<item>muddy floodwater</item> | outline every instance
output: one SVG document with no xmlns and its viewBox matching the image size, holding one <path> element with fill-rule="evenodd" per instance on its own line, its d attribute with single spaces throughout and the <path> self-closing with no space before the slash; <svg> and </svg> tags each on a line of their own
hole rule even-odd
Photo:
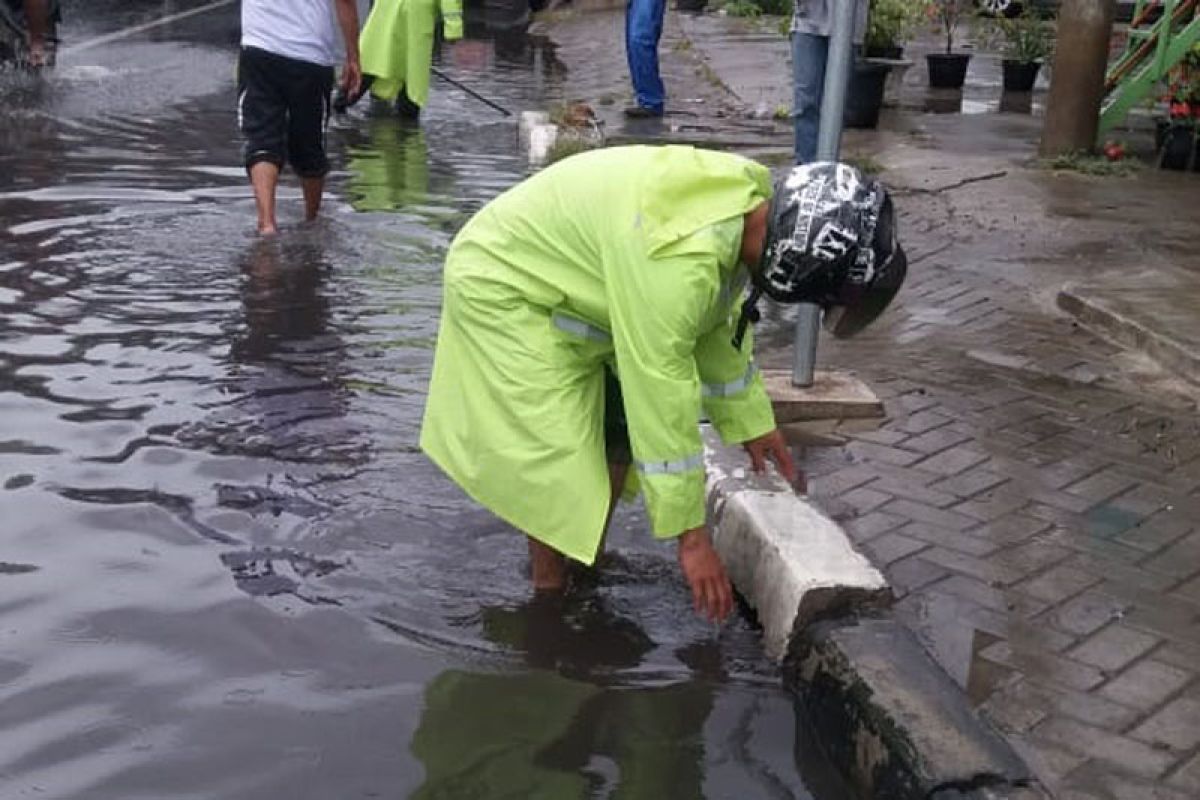
<svg viewBox="0 0 1200 800">
<path fill-rule="evenodd" d="M 420 129 L 359 108 L 329 131 L 333 173 L 322 221 L 305 227 L 294 178 L 281 188 L 282 236 L 266 242 L 253 235 L 253 205 L 239 162 L 232 83 L 239 23 L 236 2 L 119 38 L 97 38 L 208 3 L 68 1 L 61 64 L 47 76 L 0 75 L 0 722 L 0 798 L 138 798 L 808 798 L 795 751 L 794 708 L 750 623 L 737 619 L 719 630 L 694 617 L 670 547 L 650 541 L 637 509 L 621 512 L 602 572 L 559 605 L 529 603 L 522 538 L 467 500 L 416 448 L 439 307 L 440 260 L 455 231 L 483 203 L 527 174 L 511 121 L 439 83 Z M 446 71 L 513 109 L 540 107 L 562 94 L 565 77 L 550 48 L 473 13 L 469 45 L 441 58 Z"/>
</svg>

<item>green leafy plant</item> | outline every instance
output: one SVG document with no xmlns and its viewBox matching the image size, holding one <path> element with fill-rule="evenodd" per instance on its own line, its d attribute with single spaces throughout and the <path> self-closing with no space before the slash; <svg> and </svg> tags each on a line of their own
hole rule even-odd
<svg viewBox="0 0 1200 800">
<path fill-rule="evenodd" d="M 1113 160 L 1107 157 L 1099 157 L 1083 152 L 1065 154 L 1039 162 L 1043 168 L 1056 172 L 1074 172 L 1095 177 L 1127 177 L 1140 171 L 1141 165 L 1136 159 L 1124 158 Z"/>
<path fill-rule="evenodd" d="M 793 12 L 793 4 L 794 0 L 753 0 L 759 7 L 764 15 L 777 16 L 785 16 L 790 19 Z"/>
<path fill-rule="evenodd" d="M 723 9 L 729 16 L 749 18 L 756 18 L 762 15 L 762 9 L 755 3 L 750 0 L 730 0 L 723 5 Z"/>
<path fill-rule="evenodd" d="M 1200 42 L 1192 48 L 1179 65 L 1171 70 L 1166 80 L 1166 92 L 1162 98 L 1167 104 L 1169 118 L 1174 121 L 1185 120 L 1193 120 L 1200 121 Z"/>
<path fill-rule="evenodd" d="M 873 0 L 870 5 L 865 41 L 868 50 L 884 50 L 901 46 L 910 38 L 929 13 L 929 0 Z"/>
<path fill-rule="evenodd" d="M 998 49 L 1004 58 L 1023 63 L 1035 63 L 1045 61 L 1053 52 L 1054 40 L 1049 24 L 1030 10 L 1026 9 L 1012 18 L 1001 17 L 981 18 L 981 40 L 984 45 Z"/>
<path fill-rule="evenodd" d="M 761 16 L 771 16 L 786 17 L 787 24 L 790 27 L 793 0 L 726 0 L 721 9 L 729 16 L 748 18 L 757 18 Z"/>
</svg>

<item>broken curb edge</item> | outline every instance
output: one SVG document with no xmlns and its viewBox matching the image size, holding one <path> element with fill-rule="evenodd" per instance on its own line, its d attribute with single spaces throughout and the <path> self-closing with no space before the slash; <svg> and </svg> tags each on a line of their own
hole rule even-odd
<svg viewBox="0 0 1200 800">
<path fill-rule="evenodd" d="M 757 613 L 768 653 L 783 664 L 786 684 L 797 700 L 799 724 L 821 735 L 800 734 L 803 741 L 819 741 L 826 756 L 859 797 L 893 800 L 984 800 L 1037 800 L 1048 797 L 1010 745 L 973 711 L 961 689 L 930 656 L 907 627 L 889 615 L 892 593 L 883 575 L 853 547 L 844 531 L 810 502 L 795 494 L 780 475 L 751 473 L 739 448 L 724 448 L 714 431 L 704 428 L 709 515 L 714 543 L 737 589 Z"/>
</svg>

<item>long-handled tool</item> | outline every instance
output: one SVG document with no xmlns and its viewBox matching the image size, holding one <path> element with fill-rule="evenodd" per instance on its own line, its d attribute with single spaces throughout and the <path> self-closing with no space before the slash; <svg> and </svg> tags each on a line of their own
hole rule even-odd
<svg viewBox="0 0 1200 800">
<path fill-rule="evenodd" d="M 487 105 L 507 117 L 512 116 L 512 112 L 506 109 L 460 82 L 448 76 L 437 68 L 431 68 L 431 73 L 443 80 L 481 102 Z"/>
</svg>

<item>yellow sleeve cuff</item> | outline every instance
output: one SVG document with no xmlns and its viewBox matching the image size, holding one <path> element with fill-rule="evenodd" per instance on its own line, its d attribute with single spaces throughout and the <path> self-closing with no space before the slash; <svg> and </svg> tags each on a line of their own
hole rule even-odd
<svg viewBox="0 0 1200 800">
<path fill-rule="evenodd" d="M 680 474 L 644 474 L 640 476 L 653 535 L 658 539 L 674 538 L 686 531 L 705 525 L 706 513 L 706 488 L 703 465 Z"/>
<path fill-rule="evenodd" d="M 741 393 L 732 396 L 704 398 L 704 410 L 726 445 L 741 443 L 761 436 L 775 429 L 776 423 L 771 402 L 760 375 L 756 374 L 748 387 Z"/>
</svg>

